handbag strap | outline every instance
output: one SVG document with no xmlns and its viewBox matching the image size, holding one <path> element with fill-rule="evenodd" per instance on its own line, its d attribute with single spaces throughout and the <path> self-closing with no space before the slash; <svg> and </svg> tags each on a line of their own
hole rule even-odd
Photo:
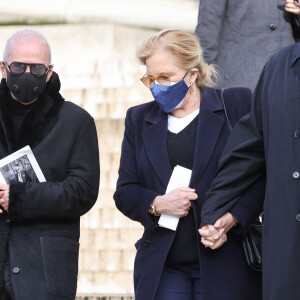
<svg viewBox="0 0 300 300">
<path fill-rule="evenodd" d="M 228 116 L 225 104 L 224 97 L 224 90 L 226 89 L 222 89 L 220 95 L 220 101 L 224 109 L 225 114 L 229 128 L 230 132 L 232 131 L 232 126 Z"/>
</svg>

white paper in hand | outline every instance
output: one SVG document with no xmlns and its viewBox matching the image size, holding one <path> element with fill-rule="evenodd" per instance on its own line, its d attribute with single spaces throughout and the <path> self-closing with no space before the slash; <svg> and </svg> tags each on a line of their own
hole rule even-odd
<svg viewBox="0 0 300 300">
<path fill-rule="evenodd" d="M 166 192 L 167 193 L 179 187 L 185 187 L 189 186 L 190 181 L 192 172 L 192 170 L 185 168 L 181 166 L 177 165 L 175 167 L 173 171 L 167 187 Z M 167 228 L 176 231 L 179 220 L 179 218 L 174 216 L 163 214 L 162 214 L 159 219 L 159 223 L 158 221 L 159 226 Z"/>
<path fill-rule="evenodd" d="M 0 182 L 10 184 L 11 181 L 15 180 L 21 182 L 45 182 L 46 180 L 40 167 L 29 145 L 25 147 L 7 156 L 0 160 Z"/>
</svg>

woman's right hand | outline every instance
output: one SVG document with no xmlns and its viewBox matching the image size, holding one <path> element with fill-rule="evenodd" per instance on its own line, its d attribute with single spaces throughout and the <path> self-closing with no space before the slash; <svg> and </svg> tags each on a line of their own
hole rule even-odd
<svg viewBox="0 0 300 300">
<path fill-rule="evenodd" d="M 171 215 L 177 217 L 183 217 L 187 215 L 190 209 L 191 205 L 190 201 L 197 200 L 198 196 L 195 191 L 195 190 L 188 187 L 180 187 L 182 188 L 177 188 L 170 192 L 166 194 L 161 196 L 157 196 L 154 201 L 155 208 L 157 213 Z"/>
</svg>

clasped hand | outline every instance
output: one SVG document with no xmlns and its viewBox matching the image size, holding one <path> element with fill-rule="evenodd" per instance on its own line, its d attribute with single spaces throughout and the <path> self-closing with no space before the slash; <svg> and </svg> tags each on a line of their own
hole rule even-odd
<svg viewBox="0 0 300 300">
<path fill-rule="evenodd" d="M 8 211 L 9 203 L 9 185 L 0 183 L 0 204 L 2 208 L 6 211 Z M 0 213 L 3 213 L 3 211 L 0 207 Z"/>
<path fill-rule="evenodd" d="M 231 213 L 226 213 L 216 221 L 214 225 L 207 224 L 200 228 L 198 231 L 201 236 L 201 241 L 204 246 L 213 249 L 213 250 L 218 248 L 222 246 L 227 240 L 227 232 L 236 224 L 236 220 Z"/>
</svg>

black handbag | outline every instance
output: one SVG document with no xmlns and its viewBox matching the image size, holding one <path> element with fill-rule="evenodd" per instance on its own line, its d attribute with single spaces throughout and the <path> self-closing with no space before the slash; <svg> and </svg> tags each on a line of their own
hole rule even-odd
<svg viewBox="0 0 300 300">
<path fill-rule="evenodd" d="M 245 256 L 248 266 L 252 269 L 256 271 L 262 271 L 262 235 L 263 223 L 261 218 L 254 222 L 250 227 L 248 232 L 242 239 L 242 243 Z M 222 89 L 220 95 L 220 100 L 223 107 L 230 131 L 232 130 L 232 126 L 227 113 L 223 95 L 224 89 Z"/>
<path fill-rule="evenodd" d="M 242 242 L 246 260 L 250 268 L 256 271 L 262 271 L 262 234 L 263 224 L 260 222 L 251 225 L 249 229 L 249 232 L 243 237 Z"/>
</svg>

